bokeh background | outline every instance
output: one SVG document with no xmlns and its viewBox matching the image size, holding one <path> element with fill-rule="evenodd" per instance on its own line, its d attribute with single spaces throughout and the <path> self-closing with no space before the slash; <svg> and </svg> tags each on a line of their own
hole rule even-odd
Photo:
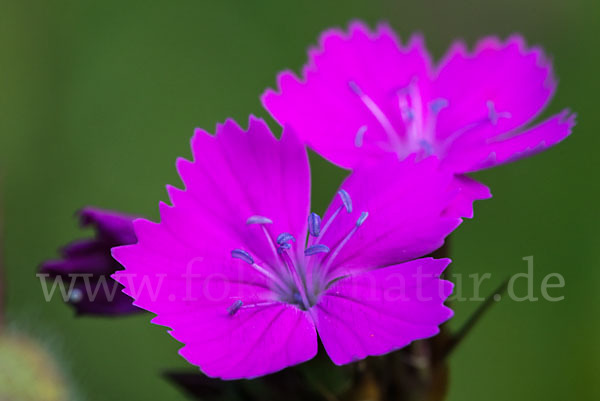
<svg viewBox="0 0 600 401">
<path fill-rule="evenodd" d="M 274 85 L 276 72 L 286 67 L 297 71 L 306 60 L 306 47 L 315 43 L 319 32 L 330 26 L 343 26 L 356 17 L 372 24 L 386 19 L 404 39 L 414 31 L 422 32 L 437 59 L 455 38 L 464 38 L 471 46 L 480 35 L 522 32 L 530 43 L 542 45 L 553 58 L 559 82 L 558 93 L 546 114 L 570 107 L 579 114 L 574 134 L 559 146 L 533 158 L 476 175 L 494 191 L 494 198 L 476 205 L 476 219 L 463 225 L 451 238 L 455 273 L 491 273 L 493 277 L 482 284 L 482 294 L 487 294 L 506 276 L 527 270 L 523 257 L 534 255 L 536 296 L 544 275 L 555 271 L 565 276 L 566 286 L 554 294 L 566 296 L 563 302 L 516 302 L 506 299 L 495 305 L 452 357 L 450 401 L 511 400 L 588 400 L 600 398 L 600 294 L 599 220 L 600 126 L 599 98 L 600 2 L 593 0 L 532 0 L 313 1 L 12 1 L 0 0 L 0 172 L 2 180 L 7 307 L 10 324 L 47 345 L 60 363 L 79 400 L 142 399 L 183 400 L 183 395 L 157 376 L 162 369 L 187 366 L 177 354 L 178 345 L 162 328 L 149 324 L 149 315 L 116 319 L 78 318 L 58 298 L 45 304 L 35 271 L 40 261 L 55 256 L 57 247 L 81 235 L 72 213 L 86 204 L 157 218 L 157 201 L 166 200 L 165 183 L 179 184 L 174 165 L 177 155 L 189 156 L 189 140 L 195 126 L 213 130 L 216 123 L 232 116 L 245 125 L 249 113 L 267 117 L 258 100 L 263 88 Z M 322 212 L 345 173 L 312 154 L 315 210 Z M 456 303 L 455 329 L 479 305 L 473 302 Z"/>
</svg>

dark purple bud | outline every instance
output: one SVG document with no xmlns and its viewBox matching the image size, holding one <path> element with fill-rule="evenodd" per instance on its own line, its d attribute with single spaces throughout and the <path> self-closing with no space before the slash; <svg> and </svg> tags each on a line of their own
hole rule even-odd
<svg viewBox="0 0 600 401">
<path fill-rule="evenodd" d="M 81 226 L 91 226 L 95 231 L 95 237 L 76 240 L 65 246 L 61 250 L 62 259 L 46 261 L 41 264 L 39 271 L 46 279 L 61 281 L 64 286 L 71 289 L 67 302 L 74 307 L 78 315 L 88 314 L 101 315 L 121 315 L 143 311 L 132 305 L 132 299 L 120 291 L 124 288 L 110 277 L 115 272 L 122 269 L 121 265 L 111 257 L 111 248 L 119 246 L 132 244 L 137 241 L 132 222 L 137 217 L 121 214 L 117 212 L 87 207 L 77 213 Z"/>
</svg>

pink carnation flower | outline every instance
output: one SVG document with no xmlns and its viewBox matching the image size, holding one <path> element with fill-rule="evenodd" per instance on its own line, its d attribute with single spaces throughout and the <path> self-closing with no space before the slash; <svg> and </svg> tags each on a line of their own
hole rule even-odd
<svg viewBox="0 0 600 401">
<path fill-rule="evenodd" d="M 461 223 L 461 217 L 471 216 L 473 200 L 490 196 L 485 186 L 440 170 L 438 161 L 432 157 L 417 163 L 412 157 L 399 164 L 392 156 L 375 167 L 358 168 L 344 182 L 322 219 L 310 210 L 310 172 L 306 150 L 287 128 L 278 141 L 262 120 L 251 118 L 246 132 L 232 121 L 217 126 L 216 137 L 198 129 L 191 143 L 194 161 L 178 159 L 177 167 L 186 189 L 167 188 L 173 206 L 160 203 L 161 223 L 140 219 L 133 222 L 138 243 L 113 249 L 113 256 L 126 268 L 113 276 L 127 288 L 123 291 L 135 299 L 134 305 L 156 313 L 154 323 L 170 327 L 170 334 L 185 345 L 179 353 L 211 377 L 234 379 L 261 376 L 310 359 L 317 353 L 317 333 L 334 363 L 343 364 L 372 355 L 380 355 L 405 346 L 412 341 L 436 335 L 439 325 L 453 314 L 443 303 L 451 291 L 452 284 L 439 278 L 449 259 L 418 258 L 442 246 L 445 237 Z"/>
<path fill-rule="evenodd" d="M 278 91 L 267 90 L 262 98 L 263 104 L 281 125 L 290 125 L 307 144 L 329 160 L 343 167 L 353 167 L 363 160 L 377 160 L 384 153 L 394 153 L 401 160 L 414 153 L 423 156 L 435 154 L 454 172 L 464 173 L 495 166 L 537 153 L 558 143 L 570 134 L 575 116 L 566 110 L 536 125 L 531 124 L 548 103 L 554 93 L 556 85 L 550 62 L 539 47 L 528 48 L 521 36 L 512 36 L 503 42 L 494 37 L 483 38 L 470 53 L 462 42 L 454 43 L 438 65 L 433 64 L 421 37 L 415 36 L 404 46 L 387 25 L 381 25 L 373 32 L 360 22 L 351 23 L 348 33 L 335 29 L 327 31 L 321 36 L 318 47 L 309 50 L 309 59 L 300 79 L 288 70 L 278 76 Z"/>
</svg>

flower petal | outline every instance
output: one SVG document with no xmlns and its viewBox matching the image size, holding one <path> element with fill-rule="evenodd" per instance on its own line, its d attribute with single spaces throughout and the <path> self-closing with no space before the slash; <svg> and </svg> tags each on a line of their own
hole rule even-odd
<svg viewBox="0 0 600 401">
<path fill-rule="evenodd" d="M 230 120 L 217 127 L 217 136 L 212 136 L 199 129 L 192 140 L 194 163 L 180 158 L 176 166 L 185 185 L 185 190 L 168 188 L 171 200 L 175 207 L 164 212 L 169 216 L 163 216 L 163 222 L 181 237 L 182 241 L 189 244 L 208 243 L 216 251 L 228 253 L 235 248 L 244 249 L 265 262 L 272 262 L 275 257 L 259 224 L 245 224 L 252 216 L 264 216 L 274 223 L 263 225 L 274 239 L 282 232 L 288 232 L 298 238 L 304 238 L 306 234 L 310 195 L 310 173 L 306 151 L 290 130 L 285 130 L 280 141 L 276 139 L 262 120 L 251 117 L 247 132 L 243 131 L 236 123 Z"/>
<path fill-rule="evenodd" d="M 403 347 L 415 340 L 431 337 L 439 333 L 439 325 L 452 317 L 452 311 L 442 304 L 452 291 L 452 283 L 439 279 L 440 274 L 450 261 L 446 259 L 435 260 L 430 257 L 367 272 L 338 281 L 323 295 L 316 306 L 315 318 L 318 333 L 329 356 L 338 365 L 349 363 L 373 355 L 381 355 Z"/>
<path fill-rule="evenodd" d="M 180 341 L 187 344 L 179 353 L 191 363 L 200 367 L 204 373 L 211 377 L 226 379 L 252 378 L 275 372 L 287 367 L 312 359 L 317 354 L 317 339 L 314 325 L 306 313 L 293 306 L 279 304 L 275 306 L 258 307 L 254 309 L 242 309 L 233 316 L 208 310 L 194 315 L 199 320 L 209 324 L 202 324 L 202 328 L 190 326 L 174 330 L 171 334 Z"/>
<path fill-rule="evenodd" d="M 280 124 L 289 125 L 298 133 L 299 137 L 327 159 L 343 167 L 352 167 L 365 157 L 376 157 L 385 152 L 377 143 L 386 140 L 387 136 L 381 124 L 352 89 L 351 85 L 356 85 L 378 105 L 393 125 L 402 129 L 402 119 L 398 101 L 397 92 L 411 84 L 418 85 L 423 101 L 422 113 L 428 113 L 427 101 L 429 92 L 431 69 L 429 56 L 420 37 L 414 36 L 406 46 L 402 45 L 388 26 L 381 24 L 373 34 L 363 23 L 355 22 L 350 25 L 348 33 L 335 29 L 327 31 L 321 35 L 318 48 L 309 50 L 309 61 L 303 71 L 302 79 L 297 78 L 291 71 L 285 71 L 278 76 L 278 91 L 269 89 L 262 96 L 263 105 Z M 363 146 L 357 147 L 355 141 L 360 130 L 366 137 Z"/>
<path fill-rule="evenodd" d="M 445 216 L 459 216 L 467 218 L 472 218 L 474 214 L 473 208 L 474 204 L 474 200 L 482 200 L 491 198 L 492 196 L 489 188 L 483 184 L 465 175 L 456 175 L 454 178 L 454 184 L 459 192 L 447 208 L 444 213 Z"/>
<path fill-rule="evenodd" d="M 519 36 L 513 36 L 503 43 L 496 37 L 483 38 L 477 45 L 474 52 L 470 55 L 463 43 L 455 43 L 448 52 L 438 68 L 438 75 L 434 82 L 434 90 L 436 97 L 447 99 L 448 105 L 439 112 L 436 127 L 436 136 L 439 141 L 454 137 L 461 132 L 465 135 L 486 138 L 521 127 L 538 115 L 552 97 L 556 86 L 550 61 L 539 47 L 528 48 L 523 38 Z M 481 123 L 489 120 L 491 106 L 497 113 L 501 113 L 495 123 Z M 465 129 L 473 124 L 477 128 Z"/>
<path fill-rule="evenodd" d="M 524 131 L 500 136 L 487 140 L 482 140 L 466 144 L 458 144 L 450 149 L 444 163 L 455 171 L 465 173 L 484 169 L 511 162 L 543 151 L 557 144 L 569 136 L 575 124 L 575 114 L 564 111 Z"/>
<path fill-rule="evenodd" d="M 267 280 L 245 262 L 235 259 L 225 262 L 201 256 L 191 259 L 189 253 L 180 254 L 177 247 L 171 248 L 173 252 L 170 256 L 156 247 L 166 238 L 157 232 L 162 229 L 158 224 L 140 221 L 135 224 L 141 243 L 131 246 L 115 248 L 112 253 L 128 270 L 115 273 L 114 278 L 126 287 L 124 292 L 136 299 L 135 305 L 157 314 L 152 323 L 170 327 L 172 337 L 185 344 L 180 352 L 189 362 L 198 366 L 209 376 L 226 379 L 249 378 L 270 373 L 312 358 L 316 353 L 317 347 L 316 334 L 312 321 L 298 308 L 280 303 L 274 297 Z M 233 313 L 231 306 L 239 302 L 239 306 Z"/>
<path fill-rule="evenodd" d="M 463 217 L 471 217 L 473 200 L 489 197 L 488 189 L 480 185 L 475 188 L 466 185 L 472 182 L 457 178 L 450 171 L 440 168 L 440 163 L 434 156 L 418 162 L 412 157 L 400 162 L 392 155 L 379 164 L 359 167 L 342 183 L 341 188 L 346 190 L 353 200 L 353 213 L 339 212 L 330 227 L 319 240 L 333 251 L 323 258 L 333 258 L 331 262 L 326 262 L 327 272 L 321 272 L 335 277 L 353 272 L 391 265 L 427 255 L 443 245 L 445 237 L 461 223 Z M 323 221 L 327 222 L 343 204 L 336 196 L 325 214 Z M 363 212 L 369 212 L 368 216 L 359 228 L 355 228 Z M 352 235 L 337 254 L 335 250 L 353 230 Z"/>
</svg>

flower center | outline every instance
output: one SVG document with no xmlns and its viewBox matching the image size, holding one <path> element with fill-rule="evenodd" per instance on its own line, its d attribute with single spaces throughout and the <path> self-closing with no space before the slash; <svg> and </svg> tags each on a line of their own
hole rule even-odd
<svg viewBox="0 0 600 401">
<path fill-rule="evenodd" d="M 368 216 L 368 212 L 362 212 L 358 218 L 356 223 L 344 237 L 331 247 L 320 242 L 324 235 L 335 221 L 337 216 L 343 211 L 347 213 L 352 213 L 352 201 L 348 193 L 343 189 L 338 192 L 343 204 L 333 213 L 326 223 L 322 225 L 321 217 L 315 213 L 310 213 L 308 220 L 308 236 L 303 253 L 291 252 L 293 247 L 299 246 L 294 236 L 286 232 L 281 233 L 274 239 L 265 225 L 272 224 L 272 220 L 263 216 L 251 216 L 246 223 L 259 225 L 273 253 L 275 262 L 263 266 L 256 263 L 252 255 L 247 251 L 240 249 L 231 250 L 231 257 L 245 262 L 256 271 L 266 277 L 271 285 L 275 300 L 246 304 L 241 299 L 235 299 L 228 309 L 229 315 L 234 315 L 241 309 L 269 305 L 273 305 L 283 302 L 293 305 L 303 310 L 308 310 L 316 304 L 322 292 L 342 276 L 331 279 L 329 274 L 333 263 L 341 251 Z"/>
<path fill-rule="evenodd" d="M 395 91 L 392 103 L 387 114 L 381 106 L 354 81 L 349 81 L 348 85 L 351 91 L 356 94 L 384 131 L 386 137 L 384 142 L 375 142 L 374 145 L 396 154 L 400 160 L 415 152 L 423 158 L 433 154 L 442 155 L 457 137 L 467 132 L 481 127 L 487 124 L 496 125 L 500 118 L 511 118 L 510 112 L 497 112 L 493 101 L 488 100 L 486 104 L 488 111 L 487 116 L 453 132 L 441 141 L 436 140 L 436 125 L 439 112 L 449 105 L 447 99 L 439 98 L 427 103 L 428 109 L 424 108 L 421 93 L 415 76 L 408 85 Z M 369 138 L 369 129 L 368 125 L 361 125 L 357 131 L 355 137 L 355 147 L 362 147 L 365 141 L 365 137 Z M 398 121 L 402 123 L 394 125 L 392 121 Z"/>
</svg>

